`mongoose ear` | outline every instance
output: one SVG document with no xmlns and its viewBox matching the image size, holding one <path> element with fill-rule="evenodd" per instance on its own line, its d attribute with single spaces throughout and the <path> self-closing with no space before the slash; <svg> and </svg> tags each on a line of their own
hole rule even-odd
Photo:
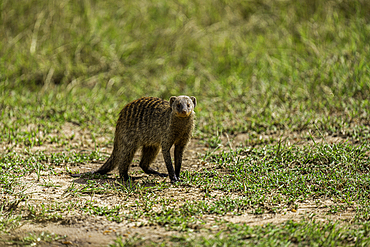
<svg viewBox="0 0 370 247">
<path fill-rule="evenodd" d="M 196 98 L 193 96 L 190 97 L 194 105 L 194 109 L 197 103 Z"/>
<path fill-rule="evenodd" d="M 172 96 L 171 98 L 170 96 L 170 106 L 171 108 L 174 101 L 175 101 L 177 97 L 176 96 Z"/>
</svg>

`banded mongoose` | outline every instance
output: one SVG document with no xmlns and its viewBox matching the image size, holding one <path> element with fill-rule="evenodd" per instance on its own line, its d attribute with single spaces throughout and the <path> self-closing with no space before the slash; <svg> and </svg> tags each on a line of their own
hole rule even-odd
<svg viewBox="0 0 370 247">
<path fill-rule="evenodd" d="M 120 112 L 115 132 L 113 152 L 106 162 L 97 171 L 80 174 L 71 175 L 75 177 L 87 174 L 105 174 L 118 167 L 120 177 L 126 181 L 130 178 L 128 174 L 129 167 L 138 148 L 142 147 L 142 153 L 140 166 L 146 174 L 155 174 L 164 177 L 168 175 L 153 170 L 150 166 L 161 149 L 171 182 L 175 182 L 179 181 L 180 172 L 183 154 L 186 147 L 191 138 L 194 125 L 194 120 L 195 116 L 194 109 L 197 103 L 196 98 L 192 96 L 172 96 L 169 101 L 153 97 L 144 97 L 136 100 L 126 105 Z M 175 160 L 175 171 L 171 161 L 170 148 L 175 144 L 174 156 Z"/>
</svg>

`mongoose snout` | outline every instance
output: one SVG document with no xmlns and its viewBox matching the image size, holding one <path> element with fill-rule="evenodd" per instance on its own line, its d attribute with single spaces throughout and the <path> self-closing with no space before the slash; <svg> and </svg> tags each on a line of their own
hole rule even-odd
<svg viewBox="0 0 370 247">
<path fill-rule="evenodd" d="M 117 122 L 114 140 L 113 152 L 104 165 L 96 171 L 86 174 L 95 174 L 93 173 L 106 174 L 118 166 L 120 177 L 126 181 L 130 178 L 128 174 L 129 167 L 138 148 L 142 147 L 142 154 L 140 166 L 146 174 L 155 174 L 161 176 L 169 176 L 172 182 L 179 181 L 182 159 L 184 151 L 191 138 L 194 125 L 194 120 L 195 116 L 194 109 L 197 104 L 195 96 L 172 96 L 169 101 L 153 97 L 144 97 L 136 100 L 126 105 L 121 111 Z M 150 166 L 159 152 L 161 148 L 168 174 L 160 173 L 152 169 Z M 175 145 L 174 155 L 175 169 L 173 167 L 171 159 L 170 150 L 173 145 Z M 80 176 L 84 174 L 73 174 L 74 177 Z"/>
</svg>

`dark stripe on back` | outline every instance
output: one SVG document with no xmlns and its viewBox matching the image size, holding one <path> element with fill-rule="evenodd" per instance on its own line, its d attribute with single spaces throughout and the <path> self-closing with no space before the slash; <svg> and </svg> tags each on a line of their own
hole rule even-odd
<svg viewBox="0 0 370 247">
<path fill-rule="evenodd" d="M 125 123 L 126 121 L 126 126 L 129 127 L 130 127 L 132 120 L 132 116 L 134 113 L 134 108 L 135 102 L 131 102 L 131 103 L 127 105 Z"/>
<path fill-rule="evenodd" d="M 152 122 L 155 118 L 154 115 L 162 109 L 168 107 L 169 107 L 169 102 L 163 100 L 159 98 L 151 97 L 144 97 L 133 101 L 125 106 L 122 110 L 120 114 L 121 121 L 124 121 L 127 128 L 140 128 L 141 123 L 145 123 L 142 125 L 145 126 Z"/>
<path fill-rule="evenodd" d="M 140 100 L 139 100 L 133 104 L 133 112 L 131 117 L 129 121 L 130 121 L 130 127 L 134 128 L 137 127 L 138 123 L 138 113 L 140 112 L 138 112 L 141 107 L 143 102 Z"/>
<path fill-rule="evenodd" d="M 159 100 L 156 98 L 152 98 L 151 101 L 151 103 L 148 108 L 154 109 L 156 106 L 157 105 L 158 105 Z"/>
<path fill-rule="evenodd" d="M 147 111 L 148 105 L 152 102 L 147 98 L 142 98 L 142 100 L 140 102 L 140 109 L 138 115 L 138 126 L 140 126 L 140 122 L 141 124 L 144 120 L 144 116 L 146 111 Z"/>
<path fill-rule="evenodd" d="M 130 115 L 131 109 L 131 103 L 130 103 L 124 107 L 121 112 L 121 119 L 127 123 L 129 115 Z"/>
<path fill-rule="evenodd" d="M 153 117 L 154 111 L 155 113 L 154 107 L 157 103 L 158 102 L 158 98 L 155 98 L 151 97 L 150 100 L 151 100 L 149 106 L 148 104 L 147 113 L 146 115 L 148 119 L 147 121 L 152 123 L 153 121 Z"/>
</svg>

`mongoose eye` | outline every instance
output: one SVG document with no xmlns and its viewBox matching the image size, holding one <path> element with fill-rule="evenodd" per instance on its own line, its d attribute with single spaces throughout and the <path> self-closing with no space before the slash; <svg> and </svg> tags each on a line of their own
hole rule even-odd
<svg viewBox="0 0 370 247">
<path fill-rule="evenodd" d="M 188 102 L 187 107 L 190 107 L 190 104 Z"/>
<path fill-rule="evenodd" d="M 177 107 L 180 108 L 181 104 L 179 104 L 181 103 L 177 104 Z"/>
</svg>

